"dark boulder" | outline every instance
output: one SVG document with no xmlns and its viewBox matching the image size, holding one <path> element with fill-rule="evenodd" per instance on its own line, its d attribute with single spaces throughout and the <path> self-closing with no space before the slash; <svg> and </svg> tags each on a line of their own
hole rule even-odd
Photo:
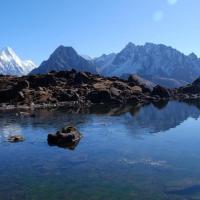
<svg viewBox="0 0 200 200">
<path fill-rule="evenodd" d="M 191 84 L 193 85 L 188 85 L 184 87 L 179 88 L 179 92 L 181 93 L 188 94 L 199 94 L 200 92 L 200 85 L 196 84 Z"/>
<path fill-rule="evenodd" d="M 28 89 L 30 85 L 30 84 L 28 80 L 24 80 L 19 82 L 18 82 L 16 86 L 15 87 L 16 90 Z"/>
<path fill-rule="evenodd" d="M 87 74 L 83 72 L 79 72 L 77 73 L 76 74 L 74 79 L 74 83 L 77 84 L 88 83 L 90 80 Z"/>
<path fill-rule="evenodd" d="M 76 74 L 78 72 L 74 69 L 70 69 L 72 70 L 69 72 Z"/>
<path fill-rule="evenodd" d="M 0 93 L 0 103 L 3 103 L 10 102 L 10 100 L 14 99 L 16 97 L 17 93 L 17 91 L 13 91 L 13 89 L 7 89 L 5 90 L 1 90 Z"/>
<path fill-rule="evenodd" d="M 55 97 L 56 95 L 57 100 L 62 102 L 69 101 L 78 101 L 79 99 L 79 95 L 74 91 L 69 89 L 67 90 L 60 90 L 55 93 L 57 94 L 53 96 Z"/>
<path fill-rule="evenodd" d="M 55 74 L 55 77 L 59 78 L 63 78 L 68 81 L 70 80 L 72 83 L 72 80 L 74 80 L 76 73 L 74 73 L 74 70 L 70 70 L 72 71 L 60 71 Z"/>
<path fill-rule="evenodd" d="M 152 95 L 155 96 L 159 96 L 161 98 L 169 98 L 170 96 L 169 90 L 161 86 L 157 85 L 157 86 L 153 88 Z"/>
<path fill-rule="evenodd" d="M 68 126 L 64 127 L 59 131 L 55 134 L 48 134 L 48 144 L 52 146 L 56 146 L 55 145 L 59 147 L 73 149 L 76 147 L 82 136 L 81 134 L 75 127 L 71 126 Z"/>
<path fill-rule="evenodd" d="M 151 93 L 153 89 L 154 88 L 149 87 L 145 85 L 140 85 L 141 89 L 142 87 L 142 92 L 145 93 Z"/>
<path fill-rule="evenodd" d="M 98 91 L 94 91 L 90 92 L 87 96 L 87 99 L 91 101 L 93 103 L 108 103 L 110 102 L 112 98 L 111 97 L 110 91 L 108 90 L 96 90 Z"/>
<path fill-rule="evenodd" d="M 55 76 L 59 78 L 61 78 L 66 77 L 67 73 L 67 71 L 60 71 L 56 73 Z"/>
<path fill-rule="evenodd" d="M 43 75 L 33 76 L 33 75 L 28 77 L 28 81 L 30 82 L 30 87 L 34 88 L 43 87 L 55 86 L 57 85 L 56 78 L 53 74 L 46 74 L 48 75 Z"/>
</svg>

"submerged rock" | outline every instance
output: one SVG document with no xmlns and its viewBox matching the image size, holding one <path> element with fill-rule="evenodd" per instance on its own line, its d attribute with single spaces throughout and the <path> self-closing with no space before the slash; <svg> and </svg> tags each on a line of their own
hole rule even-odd
<svg viewBox="0 0 200 200">
<path fill-rule="evenodd" d="M 9 136 L 7 140 L 9 140 L 7 141 L 13 143 L 20 142 L 21 142 L 25 140 L 23 136 L 19 135 L 11 135 L 13 136 Z"/>
<path fill-rule="evenodd" d="M 75 127 L 71 126 L 65 126 L 67 127 L 63 127 L 59 132 L 58 130 L 56 134 L 48 134 L 48 136 L 47 140 L 49 145 L 52 146 L 56 146 L 64 148 L 75 149 L 75 148 L 79 142 L 82 136 L 81 134 Z"/>
</svg>

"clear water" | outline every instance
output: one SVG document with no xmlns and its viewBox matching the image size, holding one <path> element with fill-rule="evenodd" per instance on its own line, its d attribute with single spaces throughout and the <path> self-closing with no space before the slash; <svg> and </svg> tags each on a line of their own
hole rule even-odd
<svg viewBox="0 0 200 200">
<path fill-rule="evenodd" d="M 98 111 L 93 109 L 93 114 L 70 114 L 64 111 L 40 111 L 36 112 L 36 118 L 23 118 L 17 117 L 14 111 L 0 112 L 0 200 L 55 200 L 59 199 L 66 200 L 152 200 L 165 200 L 200 199 L 200 110 L 196 105 L 174 102 L 170 102 L 166 105 L 157 107 L 150 105 L 140 108 L 133 108 L 129 107 L 117 109 L 109 109 Z M 48 146 L 47 141 L 47 134 L 52 133 L 69 123 L 73 123 L 84 136 L 77 146 L 74 151 L 56 147 Z M 14 144 L 6 142 L 5 138 L 11 134 L 21 134 L 27 139 L 23 142 Z"/>
</svg>

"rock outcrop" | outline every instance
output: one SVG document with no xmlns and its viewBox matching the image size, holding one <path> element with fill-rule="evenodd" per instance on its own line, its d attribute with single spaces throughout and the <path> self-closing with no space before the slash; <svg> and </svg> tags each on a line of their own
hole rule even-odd
<svg viewBox="0 0 200 200">
<path fill-rule="evenodd" d="M 1 107 L 7 105 L 12 105 L 17 107 L 24 106 L 31 107 L 54 106 L 68 105 L 69 106 L 89 106 L 93 104 L 125 104 L 129 102 L 142 103 L 146 101 L 146 97 L 151 96 L 151 90 L 147 88 L 143 85 L 137 85 L 137 83 L 123 80 L 116 77 L 108 78 L 103 77 L 86 72 L 77 72 L 74 70 L 69 71 L 52 72 L 42 75 L 33 75 L 21 77 L 3 76 L 0 77 L 0 103 Z"/>
<path fill-rule="evenodd" d="M 47 74 L 39 75 L 33 75 L 20 77 L 6 76 L 0 76 L 0 108 L 5 108 L 22 107 L 33 108 L 67 106 L 70 107 L 89 107 L 95 104 L 99 104 L 124 105 L 129 103 L 134 105 L 160 101 L 161 100 L 169 100 L 174 99 L 178 100 L 194 98 L 200 98 L 200 79 L 198 79 L 191 84 L 177 89 L 167 89 L 158 85 L 154 87 L 145 84 L 137 80 L 133 77 L 129 77 L 129 79 L 125 80 L 115 77 L 106 78 L 99 75 L 88 73 L 90 72 L 77 72 L 74 70 L 69 71 L 63 71 L 57 72 L 53 71 Z"/>
</svg>

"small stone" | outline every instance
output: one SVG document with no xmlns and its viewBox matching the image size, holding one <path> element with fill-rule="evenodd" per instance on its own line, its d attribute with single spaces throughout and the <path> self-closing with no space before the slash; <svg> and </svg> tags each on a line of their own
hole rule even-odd
<svg viewBox="0 0 200 200">
<path fill-rule="evenodd" d="M 21 142 L 25 140 L 23 136 L 19 135 L 13 135 L 8 137 L 8 141 L 12 143 Z"/>
</svg>

